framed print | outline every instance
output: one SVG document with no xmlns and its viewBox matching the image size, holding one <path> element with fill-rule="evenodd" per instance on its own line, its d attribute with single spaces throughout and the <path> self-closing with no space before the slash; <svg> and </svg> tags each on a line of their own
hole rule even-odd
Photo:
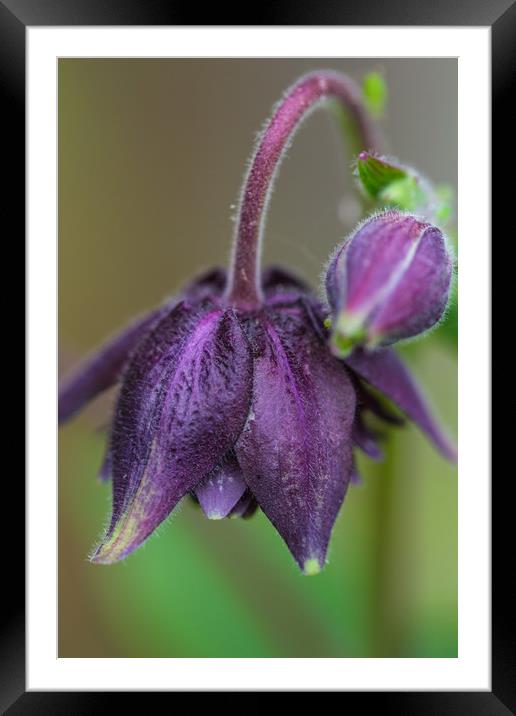
<svg viewBox="0 0 516 716">
<path fill-rule="evenodd" d="M 27 482 L 16 504 L 26 501 L 26 573 L 22 540 L 10 541 L 12 610 L 4 612 L 1 705 L 9 712 L 96 713 L 110 692 L 227 691 L 342 691 L 345 699 L 368 698 L 397 713 L 511 713 L 516 708 L 509 650 L 512 624 L 500 598 L 507 589 L 503 558 L 509 542 L 503 484 L 490 483 L 490 295 L 491 223 L 508 187 L 491 195 L 491 147 L 508 135 L 505 102 L 513 72 L 514 7 L 509 1 L 466 11 L 453 4 L 420 17 L 414 7 L 399 3 L 386 12 L 367 2 L 359 12 L 320 5 L 250 25 L 191 25 L 162 4 L 1 3 L 4 90 L 13 151 L 7 205 L 25 212 L 27 241 Z"/>
</svg>

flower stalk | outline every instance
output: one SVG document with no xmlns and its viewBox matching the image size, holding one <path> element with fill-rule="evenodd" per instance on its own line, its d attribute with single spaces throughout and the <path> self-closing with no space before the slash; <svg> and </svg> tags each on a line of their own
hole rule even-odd
<svg viewBox="0 0 516 716">
<path fill-rule="evenodd" d="M 295 133 L 305 118 L 318 107 L 330 100 L 349 117 L 361 149 L 374 150 L 378 144 L 378 132 L 363 103 L 361 89 L 349 78 L 333 71 L 316 71 L 300 78 L 288 91 L 276 107 L 259 140 L 245 179 L 238 209 L 232 258 L 226 295 L 229 303 L 238 307 L 251 309 L 259 306 L 263 299 L 260 281 L 260 253 L 268 203 L 281 161 L 292 140 Z"/>
</svg>

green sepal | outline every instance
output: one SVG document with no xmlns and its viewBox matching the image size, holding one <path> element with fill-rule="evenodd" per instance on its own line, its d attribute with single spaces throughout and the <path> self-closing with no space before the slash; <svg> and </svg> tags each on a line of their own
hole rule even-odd
<svg viewBox="0 0 516 716">
<path fill-rule="evenodd" d="M 358 157 L 357 162 L 357 174 L 364 190 L 369 197 L 375 199 L 393 183 L 409 178 L 409 174 L 405 169 L 386 160 L 386 159 L 377 157 L 367 152 L 361 152 Z"/>
<path fill-rule="evenodd" d="M 381 191 L 379 192 L 378 197 L 382 204 L 407 211 L 412 211 L 416 210 L 427 203 L 428 199 L 426 194 L 421 188 L 417 177 L 413 176 L 405 176 L 404 178 L 393 181 L 389 184 Z"/>
<path fill-rule="evenodd" d="M 442 227 L 446 226 L 452 214 L 453 193 L 450 187 L 445 185 L 435 186 L 415 170 L 397 163 L 393 160 L 382 157 L 363 151 L 358 156 L 356 164 L 356 174 L 363 192 L 371 202 L 372 208 L 384 209 L 386 207 L 419 214 Z"/>
</svg>

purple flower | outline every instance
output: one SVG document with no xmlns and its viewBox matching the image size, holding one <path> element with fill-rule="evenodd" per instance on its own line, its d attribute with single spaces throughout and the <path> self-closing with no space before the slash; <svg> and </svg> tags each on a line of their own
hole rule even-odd
<svg viewBox="0 0 516 716">
<path fill-rule="evenodd" d="M 326 274 L 326 291 L 332 311 L 332 347 L 341 358 L 350 353 L 356 344 L 372 348 L 387 345 L 422 333 L 437 324 L 443 315 L 448 301 L 453 265 L 443 234 L 438 228 L 409 214 L 391 210 L 369 218 L 359 226 L 345 242 L 338 246 L 331 259 Z"/>
<path fill-rule="evenodd" d="M 59 396 L 60 417 L 67 418 L 102 390 L 121 380 L 103 471 L 113 480 L 113 515 L 105 537 L 91 559 L 97 563 L 120 560 L 141 544 L 188 493 L 194 493 L 207 517 L 213 519 L 246 515 L 257 503 L 278 530 L 303 570 L 312 574 L 323 566 L 331 530 L 353 474 L 352 447 L 358 448 L 374 459 L 381 458 L 376 436 L 365 426 L 364 417 L 369 412 L 388 422 L 400 422 L 367 390 L 367 383 L 385 392 L 416 422 L 448 457 L 454 452 L 431 417 L 413 381 L 399 359 L 389 350 L 368 354 L 357 351 L 344 363 L 328 351 L 323 320 L 326 311 L 298 280 L 277 268 L 264 273 L 264 304 L 258 309 L 239 311 L 225 305 L 221 271 L 215 271 L 192 284 L 179 299 L 151 313 L 149 317 L 132 326 L 88 361 L 64 386 Z"/>
<path fill-rule="evenodd" d="M 358 480 L 352 449 L 358 448 L 374 459 L 382 458 L 377 435 L 368 425 L 368 412 L 387 423 L 401 423 L 400 418 L 375 397 L 370 387 L 381 391 L 412 419 L 447 457 L 454 457 L 454 450 L 440 430 L 406 368 L 389 348 L 369 354 L 357 349 L 344 361 L 331 353 L 325 321 L 329 309 L 320 303 L 302 281 L 280 267 L 261 272 L 259 261 L 265 207 L 283 150 L 302 118 L 314 104 L 332 96 L 347 105 L 367 146 L 374 136 L 353 84 L 335 73 L 315 73 L 300 79 L 278 106 L 256 149 L 242 194 L 233 260 L 228 274 L 218 268 L 193 281 L 180 295 L 137 321 L 88 359 L 62 386 L 59 397 L 59 421 L 67 420 L 98 394 L 118 382 L 118 395 L 109 434 L 108 448 L 100 470 L 101 479 L 112 479 L 113 498 L 111 519 L 103 539 L 90 558 L 95 562 L 111 563 L 126 557 L 149 537 L 187 494 L 194 498 L 208 518 L 249 517 L 259 506 L 276 528 L 305 574 L 315 574 L 324 566 L 331 531 L 350 482 Z"/>
</svg>

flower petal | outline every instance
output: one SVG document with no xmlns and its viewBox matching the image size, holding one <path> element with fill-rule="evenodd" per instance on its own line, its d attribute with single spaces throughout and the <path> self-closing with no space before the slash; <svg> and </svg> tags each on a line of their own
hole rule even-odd
<svg viewBox="0 0 516 716">
<path fill-rule="evenodd" d="M 355 345 L 384 346 L 426 331 L 439 321 L 447 305 L 452 275 L 452 261 L 443 234 L 438 228 L 420 220 L 414 216 L 396 211 L 388 211 L 372 216 L 359 226 L 347 240 L 340 245 L 331 260 L 326 273 L 327 294 L 333 313 L 331 349 L 337 356 L 346 357 Z"/>
<path fill-rule="evenodd" d="M 378 418 L 387 423 L 397 426 L 401 426 L 405 424 L 405 419 L 394 411 L 391 407 L 382 402 L 366 388 L 363 382 L 354 375 L 356 384 L 357 394 L 360 410 L 365 410 L 369 411 Z"/>
<path fill-rule="evenodd" d="M 210 519 L 221 519 L 227 516 L 240 500 L 247 488 L 241 469 L 233 453 L 229 453 L 200 484 L 196 487 L 195 492 L 204 513 Z"/>
<path fill-rule="evenodd" d="M 351 471 L 351 432 L 355 409 L 355 392 L 348 374 L 317 337 L 302 306 L 299 302 L 288 309 L 266 311 L 261 319 L 261 349 L 255 356 L 252 406 L 247 423 L 234 449 L 247 482 L 259 505 L 277 529 L 305 573 L 312 574 L 323 567 L 331 531 L 349 482 Z"/>
<path fill-rule="evenodd" d="M 306 293 L 310 290 L 308 284 L 302 279 L 287 269 L 276 265 L 266 267 L 262 274 L 262 284 L 264 292 L 267 297 L 276 293 L 287 293 L 293 290 L 298 293 Z"/>
<path fill-rule="evenodd" d="M 105 538 L 92 557 L 92 561 L 108 563 L 121 559 L 138 547 L 168 515 L 183 496 L 194 489 L 233 446 L 245 423 L 251 398 L 252 358 L 245 337 L 233 312 L 214 309 L 212 304 L 196 311 L 182 303 L 162 320 L 139 348 L 132 360 L 124 380 L 115 416 L 113 430 L 113 515 Z"/>
<path fill-rule="evenodd" d="M 115 383 L 119 377 L 122 369 L 130 353 L 141 338 L 161 316 L 164 308 L 155 309 L 127 327 L 120 333 L 109 340 L 99 349 L 89 357 L 68 377 L 64 381 L 59 390 L 58 412 L 60 424 L 68 420 L 88 402 Z"/>
<path fill-rule="evenodd" d="M 226 270 L 220 267 L 210 269 L 199 275 L 184 288 L 182 292 L 181 297 L 189 301 L 197 301 L 202 300 L 216 296 L 220 296 L 223 292 L 226 284 Z"/>
<path fill-rule="evenodd" d="M 247 489 L 228 515 L 229 518 L 234 518 L 238 517 L 244 519 L 248 519 L 256 512 L 258 505 L 249 489 Z"/>
<path fill-rule="evenodd" d="M 361 349 L 357 349 L 343 361 L 360 376 L 390 399 L 412 420 L 420 427 L 444 456 L 453 461 L 457 459 L 456 448 L 440 427 L 434 417 L 414 379 L 398 355 L 391 349 L 382 349 L 372 352 L 366 352 Z"/>
<path fill-rule="evenodd" d="M 179 302 L 179 298 L 172 298 L 131 324 L 120 333 L 112 338 L 96 351 L 64 381 L 59 393 L 59 424 L 67 421 L 87 403 L 100 393 L 114 385 L 120 376 L 123 366 L 137 343 L 171 308 Z M 198 302 L 222 294 L 226 281 L 226 272 L 219 267 L 205 272 L 187 284 L 180 295 L 190 301 Z"/>
<path fill-rule="evenodd" d="M 453 269 L 452 261 L 447 251 L 445 240 L 440 230 L 434 226 L 429 226 L 423 231 L 418 248 L 411 263 L 403 277 L 392 290 L 372 319 L 369 328 L 371 332 L 379 336 L 386 335 L 392 343 L 396 338 L 417 335 L 434 326 L 443 316 L 448 301 Z"/>
<path fill-rule="evenodd" d="M 376 461 L 383 459 L 383 454 L 378 444 L 377 437 L 373 431 L 369 429 L 363 420 L 359 413 L 354 422 L 352 434 L 354 444 L 364 452 L 367 456 Z"/>
</svg>

